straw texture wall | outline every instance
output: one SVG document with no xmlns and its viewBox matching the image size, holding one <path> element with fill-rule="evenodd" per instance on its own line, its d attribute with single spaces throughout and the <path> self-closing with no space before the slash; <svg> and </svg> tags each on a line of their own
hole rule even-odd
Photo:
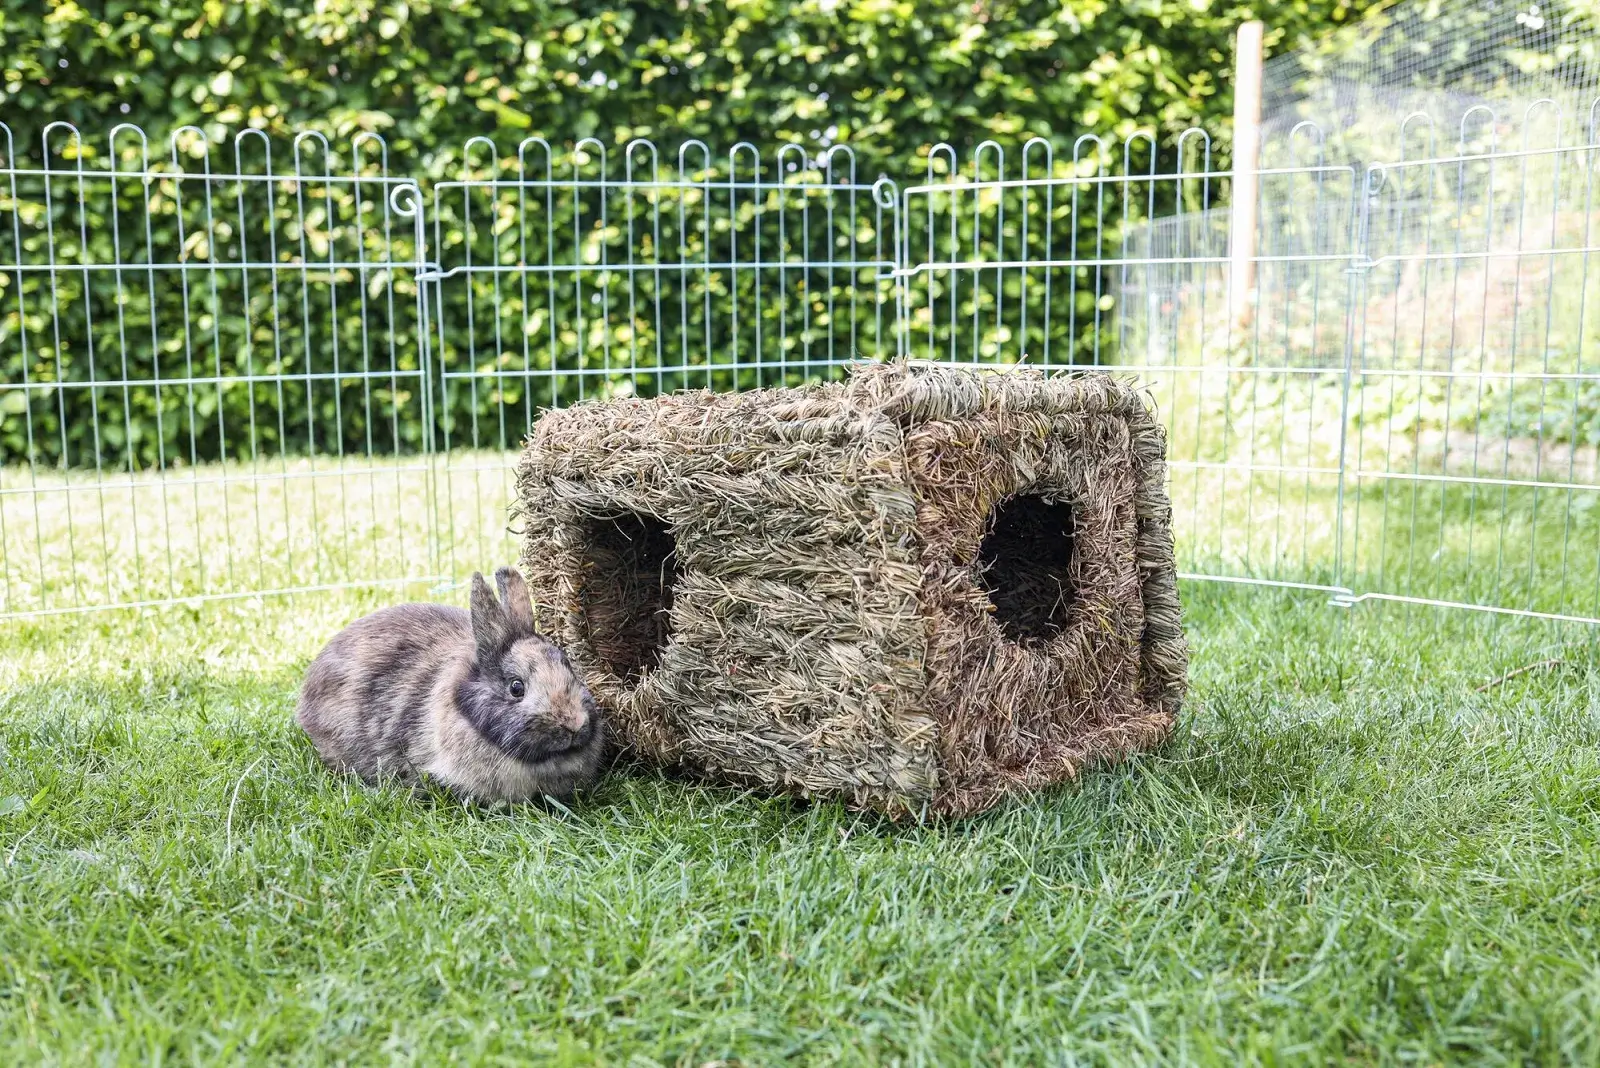
<svg viewBox="0 0 1600 1068">
<path fill-rule="evenodd" d="M 727 782 L 845 800 L 893 814 L 974 814 L 1008 795 L 1071 779 L 1083 766 L 1153 745 L 1166 735 L 1185 694 L 1187 651 L 1181 627 L 1164 475 L 1165 434 L 1135 391 L 1106 375 L 1049 376 L 1037 371 L 871 365 L 841 382 L 808 388 L 594 403 L 548 413 L 538 422 L 519 466 L 517 514 L 526 532 L 522 563 L 549 631 L 565 645 L 632 755 Z"/>
</svg>

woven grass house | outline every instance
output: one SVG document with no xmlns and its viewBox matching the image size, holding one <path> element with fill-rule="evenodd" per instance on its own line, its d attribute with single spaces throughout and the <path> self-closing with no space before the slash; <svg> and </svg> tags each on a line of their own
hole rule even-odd
<svg viewBox="0 0 1600 1068">
<path fill-rule="evenodd" d="M 842 384 L 730 394 L 699 392 L 587 404 L 550 412 L 537 423 L 519 467 L 517 515 L 526 532 L 522 562 L 548 631 L 565 645 L 631 755 L 716 780 L 816 797 L 832 796 L 892 814 L 975 814 L 1007 795 L 1072 779 L 1082 767 L 1153 745 L 1167 734 L 1185 693 L 1187 666 L 1164 481 L 1165 434 L 1137 392 L 1108 376 L 897 365 L 864 366 Z"/>
</svg>

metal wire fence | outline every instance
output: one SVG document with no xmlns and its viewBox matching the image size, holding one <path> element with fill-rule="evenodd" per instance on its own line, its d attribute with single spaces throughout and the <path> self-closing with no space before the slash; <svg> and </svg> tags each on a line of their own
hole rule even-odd
<svg viewBox="0 0 1600 1068">
<path fill-rule="evenodd" d="M 1302 41 L 1267 60 L 1262 71 L 1262 122 L 1284 148 L 1284 136 L 1299 122 L 1312 119 L 1324 134 L 1327 157 L 1343 161 L 1389 158 L 1403 131 L 1423 113 L 1441 125 L 1452 124 L 1477 104 L 1517 111 L 1540 99 L 1555 101 L 1575 117 L 1600 93 L 1600 36 L 1596 32 L 1592 5 L 1555 0 L 1508 3 L 1503 0 L 1398 0 L 1378 6 L 1314 39 Z"/>
<path fill-rule="evenodd" d="M 1203 130 L 1160 145 L 1154 137 L 932 150 L 916 176 L 862 178 L 848 149 L 679 146 L 468 142 L 461 175 L 432 183 L 391 173 L 384 141 L 368 134 L 338 149 L 309 133 L 282 146 L 251 130 L 222 143 L 183 129 L 158 148 L 128 125 L 96 140 L 56 123 L 32 156 L 0 139 L 0 600 L 0 618 L 354 585 L 446 582 L 512 556 L 510 467 L 519 441 L 542 407 L 687 388 L 743 389 L 837 376 L 850 361 L 900 358 L 1111 369 L 1143 380 L 1169 427 L 1180 567 L 1190 578 L 1305 588 L 1344 603 L 1387 599 L 1600 622 L 1600 373 L 1592 259 L 1597 110 L 1575 117 L 1548 103 L 1507 117 L 1476 107 L 1452 130 L 1418 115 L 1382 161 L 1332 161 L 1314 124 L 1296 126 L 1257 176 L 1256 224 L 1243 264 L 1230 237 L 1232 172 L 1216 166 Z"/>
</svg>

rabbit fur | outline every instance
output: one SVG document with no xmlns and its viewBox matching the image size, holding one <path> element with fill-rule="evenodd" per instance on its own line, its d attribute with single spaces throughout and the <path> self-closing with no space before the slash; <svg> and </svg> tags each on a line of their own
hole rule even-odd
<svg viewBox="0 0 1600 1068">
<path fill-rule="evenodd" d="M 470 612 L 449 606 L 418 603 L 396 605 L 359 619 L 334 637 L 311 665 L 299 697 L 296 718 L 326 765 L 373 783 L 388 777 L 415 784 L 426 776 L 462 795 L 482 802 L 517 802 L 543 795 L 562 799 L 596 777 L 604 745 L 604 726 L 597 706 L 561 649 L 536 631 L 531 599 L 521 574 L 503 567 L 495 573 L 498 599 L 481 574 L 473 574 Z"/>
</svg>

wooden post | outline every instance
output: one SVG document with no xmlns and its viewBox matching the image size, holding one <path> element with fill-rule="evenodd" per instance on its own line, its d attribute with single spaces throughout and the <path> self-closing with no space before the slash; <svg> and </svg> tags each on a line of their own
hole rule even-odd
<svg viewBox="0 0 1600 1068">
<path fill-rule="evenodd" d="M 1258 174 L 1261 134 L 1263 23 L 1249 20 L 1239 27 L 1236 39 L 1236 63 L 1234 83 L 1233 166 L 1230 224 L 1229 304 L 1233 322 L 1243 324 L 1249 321 L 1255 299 L 1259 180 Z"/>
</svg>

